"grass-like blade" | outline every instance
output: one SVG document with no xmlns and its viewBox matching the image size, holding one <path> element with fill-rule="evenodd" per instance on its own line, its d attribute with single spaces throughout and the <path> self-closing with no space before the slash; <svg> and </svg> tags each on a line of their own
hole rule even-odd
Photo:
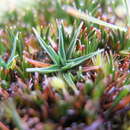
<svg viewBox="0 0 130 130">
<path fill-rule="evenodd" d="M 127 28 L 116 25 L 114 25 L 110 23 L 108 23 L 99 19 L 89 15 L 83 12 L 81 12 L 76 9 L 72 7 L 68 6 L 64 5 L 66 6 L 63 6 L 63 10 L 69 14 L 76 17 L 86 21 L 90 22 L 103 26 L 108 27 L 112 29 L 117 29 L 115 30 L 119 29 L 121 31 L 127 32 Z"/>
<path fill-rule="evenodd" d="M 61 25 L 61 23 L 58 28 L 59 38 L 59 48 L 58 52 L 62 63 L 64 65 L 66 61 L 66 57 L 64 45 L 63 32 L 63 30 L 61 29 L 63 29 Z"/>
<path fill-rule="evenodd" d="M 18 112 L 17 112 L 15 104 L 13 99 L 11 98 L 10 98 L 3 103 L 1 103 L 2 108 L 4 108 L 4 112 L 9 115 L 10 115 L 10 116 L 12 119 L 14 124 L 16 125 L 17 129 L 22 130 L 27 129 L 27 126 L 26 126 L 24 121 L 22 120 L 21 119 Z M 7 130 L 9 130 L 8 128 Z"/>
<path fill-rule="evenodd" d="M 76 66 L 80 64 L 86 60 L 93 57 L 94 56 L 104 51 L 103 49 L 101 50 L 99 50 L 95 52 L 93 52 L 87 55 L 79 57 L 80 58 L 76 58 L 74 59 L 68 60 L 68 64 L 65 65 L 67 65 L 71 64 L 71 66 L 71 68 Z M 72 64 L 70 63 L 74 63 Z"/>
<path fill-rule="evenodd" d="M 17 55 L 13 57 L 12 58 L 8 63 L 7 65 L 6 63 L 6 67 L 7 69 L 11 68 L 13 62 L 16 57 L 18 57 L 18 55 Z"/>
<path fill-rule="evenodd" d="M 118 105 L 122 98 L 126 96 L 128 96 L 126 95 L 130 92 L 126 89 L 122 91 L 121 91 L 115 99 L 113 105 L 112 103 L 111 109 L 117 105 Z"/>
<path fill-rule="evenodd" d="M 79 92 L 74 83 L 71 76 L 71 73 L 66 73 L 62 75 L 64 76 L 63 77 L 66 82 L 73 90 L 75 94 L 78 94 Z"/>
<path fill-rule="evenodd" d="M 49 45 L 47 46 L 48 51 L 49 51 L 50 55 L 49 55 L 51 59 L 53 59 L 52 61 L 56 64 L 57 64 L 57 65 L 60 64 L 60 60 L 59 60 L 59 57 L 53 48 Z M 53 60 L 55 60 L 53 61 Z M 55 61 L 55 62 L 54 61 Z"/>
<path fill-rule="evenodd" d="M 16 49 L 16 45 L 18 40 L 18 37 L 19 33 L 17 33 L 14 39 L 13 43 L 13 47 L 10 58 L 8 60 L 6 66 L 8 68 L 12 62 L 17 56 L 15 56 Z"/>
<path fill-rule="evenodd" d="M 6 65 L 5 61 L 1 58 L 0 59 L 0 67 L 6 67 Z"/>
<path fill-rule="evenodd" d="M 68 63 L 60 69 L 63 71 L 67 70 L 71 68 L 72 68 L 72 67 L 75 63 L 76 62 L 72 62 Z"/>
<path fill-rule="evenodd" d="M 29 72 L 34 72 L 47 73 L 57 72 L 61 70 L 60 69 L 59 66 L 55 65 L 50 66 L 45 68 L 27 68 L 26 71 Z"/>
<path fill-rule="evenodd" d="M 82 21 L 78 28 L 76 32 L 74 34 L 74 36 L 73 36 L 67 51 L 67 58 L 71 58 L 73 52 L 76 44 L 77 38 L 80 32 L 81 28 L 83 24 L 83 23 Z"/>
<path fill-rule="evenodd" d="M 47 45 L 46 43 L 41 37 L 38 33 L 35 28 L 33 28 L 34 34 L 35 32 L 36 37 L 39 42 L 41 46 L 46 52 L 50 57 L 55 64 L 59 64 L 59 57 L 52 47 Z"/>
</svg>

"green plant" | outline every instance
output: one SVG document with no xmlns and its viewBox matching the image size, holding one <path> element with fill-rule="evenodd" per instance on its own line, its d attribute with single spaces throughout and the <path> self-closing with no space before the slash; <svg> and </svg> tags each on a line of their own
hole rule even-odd
<svg viewBox="0 0 130 130">
<path fill-rule="evenodd" d="M 130 53 L 130 43 L 129 45 L 130 41 L 130 40 L 126 38 L 126 34 L 125 33 L 118 30 L 116 31 L 112 31 L 110 34 L 110 40 L 109 38 L 110 42 L 110 45 L 109 45 L 114 51 L 119 52 L 121 53 L 119 54 L 125 55 L 129 55 Z"/>
<path fill-rule="evenodd" d="M 11 99 L 9 99 L 3 103 L 1 104 L 0 104 L 2 107 L 4 111 L 4 113 L 11 117 L 12 117 L 13 122 L 15 123 L 19 130 L 23 130 L 26 129 L 26 125 L 21 119 L 16 109 L 15 103 L 14 103 L 13 99 L 9 98 Z"/>
<path fill-rule="evenodd" d="M 105 76 L 105 77 L 109 75 L 114 73 L 116 69 L 116 67 L 114 63 L 116 63 L 114 58 L 112 54 L 112 53 L 111 51 L 109 55 L 106 51 L 106 53 L 102 54 L 104 53 L 100 54 L 99 54 L 92 58 L 92 61 L 95 67 L 96 66 L 100 67 L 101 70 L 102 68 L 103 73 Z"/>
<path fill-rule="evenodd" d="M 68 72 L 68 70 L 77 66 L 85 61 L 90 58 L 91 58 L 96 55 L 102 52 L 104 50 L 99 50 L 95 52 L 79 57 L 75 58 L 72 57 L 75 50 L 76 45 L 77 41 L 77 38 L 80 32 L 80 30 L 83 24 L 83 22 L 82 21 L 77 30 L 74 34 L 68 47 L 66 49 L 65 46 L 63 34 L 63 26 L 62 28 L 61 23 L 58 27 L 59 41 L 59 45 L 58 52 L 54 51 L 54 49 L 44 41 L 35 29 L 33 27 L 33 30 L 41 46 L 46 52 L 50 57 L 54 64 L 46 68 L 26 68 L 27 72 L 39 72 L 44 73 L 61 72 L 63 75 L 63 77 L 70 87 L 77 93 L 77 90 L 75 84 L 73 82 L 70 72 Z"/>
<path fill-rule="evenodd" d="M 7 62 L 5 62 L 1 57 L 0 60 L 0 67 L 2 67 L 6 69 L 10 69 L 12 67 L 14 60 L 17 56 L 16 54 L 15 56 L 16 48 L 16 44 L 18 40 L 18 32 L 14 38 L 13 36 L 13 45 L 12 49 L 13 47 L 11 54 L 11 55 Z"/>
</svg>

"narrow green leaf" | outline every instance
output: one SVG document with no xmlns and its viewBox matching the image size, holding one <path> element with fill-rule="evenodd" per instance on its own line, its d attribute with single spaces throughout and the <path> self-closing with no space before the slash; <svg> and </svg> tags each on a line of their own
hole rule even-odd
<svg viewBox="0 0 130 130">
<path fill-rule="evenodd" d="M 127 32 L 127 28 L 116 25 L 114 25 L 110 23 L 108 23 L 99 19 L 89 15 L 83 12 L 81 12 L 74 8 L 69 6 L 64 5 L 62 8 L 63 10 L 72 16 L 74 16 L 83 20 L 97 24 L 103 26 L 108 27 L 112 29 L 119 29 L 121 31 Z"/>
<path fill-rule="evenodd" d="M 50 27 L 48 25 L 47 30 L 45 35 L 46 41 L 48 39 L 50 31 Z"/>
<path fill-rule="evenodd" d="M 18 54 L 21 59 L 23 58 L 23 51 L 24 39 L 22 37 L 22 33 L 20 33 L 19 36 L 17 46 L 17 50 Z"/>
<path fill-rule="evenodd" d="M 56 64 L 59 65 L 60 64 L 59 57 L 52 47 L 51 47 L 49 44 L 47 48 L 50 54 L 50 58 L 54 60 L 51 60 Z M 55 61 L 56 62 L 54 62 L 54 61 Z"/>
<path fill-rule="evenodd" d="M 112 103 L 112 108 L 111 109 L 117 105 L 118 103 L 119 105 L 119 103 L 123 97 L 128 96 L 126 95 L 130 92 L 126 89 L 124 90 L 122 90 L 115 99 L 113 105 Z"/>
<path fill-rule="evenodd" d="M 60 71 L 60 70 L 59 66 L 55 65 L 52 65 L 52 66 L 44 68 L 27 68 L 26 71 L 29 72 L 37 72 L 46 73 L 50 73 Z"/>
<path fill-rule="evenodd" d="M 46 52 L 50 57 L 55 64 L 59 64 L 59 57 L 52 47 L 47 45 L 46 43 L 41 37 L 38 33 L 35 28 L 33 28 L 34 34 L 35 32 L 36 37 L 39 42 L 41 46 Z"/>
<path fill-rule="evenodd" d="M 18 37 L 19 33 L 17 33 L 14 39 L 12 53 L 11 51 L 11 55 L 7 62 L 6 67 L 8 68 L 11 63 L 17 56 L 15 56 L 16 48 L 16 44 L 18 40 Z"/>
<path fill-rule="evenodd" d="M 94 56 L 104 51 L 103 49 L 101 50 L 99 50 L 95 52 L 93 52 L 87 55 L 79 57 L 74 59 L 68 60 L 68 64 L 65 65 L 67 66 L 71 65 L 71 68 L 76 66 L 80 64 L 86 60 L 93 57 Z"/>
<path fill-rule="evenodd" d="M 9 68 L 11 67 L 12 63 L 17 56 L 18 58 L 18 55 L 17 55 L 13 57 L 12 57 L 10 61 L 6 64 L 6 68 L 10 69 Z"/>
<path fill-rule="evenodd" d="M 68 48 L 67 53 L 67 58 L 71 58 L 73 52 L 76 44 L 77 38 L 80 32 L 81 28 L 83 24 L 83 22 L 81 22 L 81 25 L 80 23 L 79 27 L 76 32 L 75 32 L 73 37 Z"/>
<path fill-rule="evenodd" d="M 5 67 L 6 65 L 6 64 L 2 58 L 0 58 L 0 67 Z"/>
<path fill-rule="evenodd" d="M 7 113 L 11 116 L 14 123 L 19 130 L 23 130 L 28 128 L 24 128 L 26 127 L 24 123 L 20 117 L 16 109 L 16 107 L 14 103 L 13 99 L 9 98 L 6 103 L 5 105 L 4 103 L 5 107 L 5 111 L 7 111 Z"/>
<path fill-rule="evenodd" d="M 67 83 L 73 90 L 75 93 L 76 94 L 80 93 L 79 92 L 74 83 L 71 76 L 71 73 L 67 73 L 63 74 L 63 77 Z"/>
<path fill-rule="evenodd" d="M 70 62 L 72 63 L 68 63 L 60 69 L 63 71 L 67 70 L 71 68 L 72 68 L 75 63 L 76 62 Z"/>
<path fill-rule="evenodd" d="M 61 29 L 63 29 L 61 25 L 61 23 L 58 28 L 59 38 L 59 48 L 58 53 L 60 56 L 61 61 L 63 65 L 64 65 L 66 61 L 66 57 L 64 45 L 63 32 L 63 30 Z"/>
</svg>

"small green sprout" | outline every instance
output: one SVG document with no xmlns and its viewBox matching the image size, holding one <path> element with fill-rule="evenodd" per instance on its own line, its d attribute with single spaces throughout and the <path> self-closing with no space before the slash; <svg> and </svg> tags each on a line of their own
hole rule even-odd
<svg viewBox="0 0 130 130">
<path fill-rule="evenodd" d="M 102 53 L 101 55 L 101 53 L 96 56 L 92 58 L 92 63 L 93 61 L 94 66 L 99 66 L 102 70 L 105 76 L 107 76 L 112 73 L 115 69 L 114 60 L 112 53 L 110 51 L 110 56 L 107 52 L 104 54 Z"/>
<path fill-rule="evenodd" d="M 50 82 L 51 86 L 54 88 L 56 89 L 54 90 L 61 91 L 62 91 L 65 96 L 68 96 L 68 91 L 67 91 L 65 82 L 63 81 L 64 80 L 58 77 L 53 77 Z"/>
</svg>

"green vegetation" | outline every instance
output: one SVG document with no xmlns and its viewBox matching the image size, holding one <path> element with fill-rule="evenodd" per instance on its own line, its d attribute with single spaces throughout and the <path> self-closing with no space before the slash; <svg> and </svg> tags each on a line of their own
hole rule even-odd
<svg viewBox="0 0 130 130">
<path fill-rule="evenodd" d="M 0 129 L 9 130 L 54 130 L 58 129 L 95 130 L 114 130 L 118 129 L 125 130 L 130 130 L 130 123 L 129 125 L 130 118 L 129 111 L 130 113 L 130 29 L 129 25 L 130 21 L 129 9 L 126 0 L 104 1 L 106 0 L 47 0 L 37 0 L 36 2 L 27 8 L 14 8 L 16 9 L 4 13 L 0 22 L 0 104 Z M 120 7 L 121 8 L 125 7 L 126 13 L 121 16 L 115 10 Z"/>
</svg>

